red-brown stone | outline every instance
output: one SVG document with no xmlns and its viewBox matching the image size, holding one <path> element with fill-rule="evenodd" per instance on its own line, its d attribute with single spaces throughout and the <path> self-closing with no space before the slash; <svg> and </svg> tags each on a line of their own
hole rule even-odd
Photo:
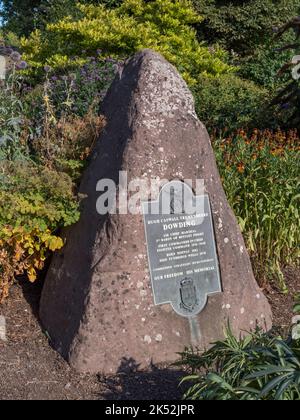
<svg viewBox="0 0 300 420">
<path fill-rule="evenodd" d="M 107 120 L 107 126 L 97 144 L 91 163 L 82 180 L 81 193 L 88 196 L 83 202 L 81 219 L 77 224 L 66 231 L 66 247 L 55 255 L 47 277 L 42 296 L 40 312 L 42 323 L 50 336 L 54 347 L 80 372 L 116 373 L 124 358 L 134 360 L 142 367 L 163 362 L 174 362 L 185 347 L 195 344 L 204 349 L 223 336 L 224 327 L 229 319 L 235 335 L 251 329 L 258 323 L 267 329 L 271 327 L 271 311 L 268 303 L 255 280 L 248 255 L 238 224 L 225 196 L 207 131 L 195 114 L 193 97 L 186 84 L 173 66 L 159 55 L 149 50 L 144 50 L 131 59 L 113 84 L 105 100 L 103 112 Z M 223 293 L 209 298 L 207 306 L 194 322 L 199 333 L 194 335 L 188 319 L 179 316 L 172 310 L 170 305 L 154 306 L 149 274 L 143 220 L 141 215 L 121 215 L 99 216 L 96 211 L 96 202 L 99 195 L 96 191 L 96 184 L 100 179 L 107 178 L 118 180 L 120 170 L 127 171 L 129 179 L 153 176 L 171 180 L 176 178 L 189 179 L 204 179 L 206 190 L 211 200 L 222 279 Z"/>
</svg>

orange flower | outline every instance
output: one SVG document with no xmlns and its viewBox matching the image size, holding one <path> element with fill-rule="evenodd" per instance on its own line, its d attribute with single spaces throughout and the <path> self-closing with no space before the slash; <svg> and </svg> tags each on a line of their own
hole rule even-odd
<svg viewBox="0 0 300 420">
<path fill-rule="evenodd" d="M 237 167 L 239 173 L 244 173 L 245 170 L 245 166 L 243 162 L 240 162 Z"/>
<path fill-rule="evenodd" d="M 282 155 L 284 151 L 282 147 L 277 147 L 279 148 L 275 148 L 271 150 L 271 154 L 274 156 L 278 156 Z"/>
</svg>

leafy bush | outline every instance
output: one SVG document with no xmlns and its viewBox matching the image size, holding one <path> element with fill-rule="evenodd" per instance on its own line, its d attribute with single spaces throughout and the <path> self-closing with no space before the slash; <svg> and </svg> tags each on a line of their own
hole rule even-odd
<svg viewBox="0 0 300 420">
<path fill-rule="evenodd" d="M 42 135 L 34 139 L 32 146 L 36 158 L 41 162 L 48 166 L 61 172 L 67 173 L 73 181 L 78 181 L 85 167 L 87 160 L 100 133 L 105 125 L 105 121 L 103 117 L 96 115 L 91 111 L 83 117 L 71 116 L 63 117 L 46 127 L 46 124 Z"/>
<path fill-rule="evenodd" d="M 194 82 L 200 74 L 207 74 L 216 75 L 231 72 L 232 68 L 224 62 L 226 55 L 222 50 L 217 48 L 213 53 L 205 46 L 198 42 L 192 25 L 202 19 L 194 11 L 189 0 L 155 0 L 147 3 L 141 0 L 126 0 L 118 7 L 109 9 L 102 5 L 97 6 L 89 5 L 77 5 L 84 17 L 78 19 L 66 18 L 54 24 L 49 24 L 44 31 L 36 31 L 27 39 L 23 39 L 22 44 L 27 60 L 33 69 L 39 70 L 47 64 L 55 68 L 62 68 L 85 62 L 87 56 L 95 56 L 97 50 L 102 49 L 104 56 L 119 57 L 126 57 L 144 48 L 151 48 L 163 54 L 171 63 L 175 64 L 189 82 Z"/>
<path fill-rule="evenodd" d="M 56 117 L 59 118 L 66 113 L 66 107 L 68 114 L 84 117 L 92 109 L 95 114 L 98 113 L 99 103 L 103 100 L 105 95 L 115 76 L 118 69 L 122 63 L 116 60 L 110 58 L 104 59 L 101 56 L 101 51 L 98 51 L 97 56 L 88 58 L 86 63 L 82 66 L 75 68 L 73 72 L 66 74 L 49 74 L 49 84 L 47 87 L 49 97 L 56 111 Z"/>
<path fill-rule="evenodd" d="M 182 360 L 181 364 L 191 369 L 192 374 L 185 378 L 183 382 L 192 384 L 184 398 L 195 400 L 300 400 L 300 342 L 294 341 L 270 334 L 268 335 L 258 330 L 244 338 L 236 339 L 228 327 L 225 340 L 215 343 L 211 349 L 202 355 L 192 351 L 187 351 L 182 354 Z"/>
<path fill-rule="evenodd" d="M 193 89 L 198 116 L 207 126 L 209 130 L 213 129 L 233 131 L 241 127 L 265 126 L 270 124 L 273 117 L 267 110 L 267 106 L 269 98 L 268 91 L 257 86 L 254 83 L 243 80 L 236 76 L 232 75 L 227 75 L 218 78 L 202 77 Z"/>
<path fill-rule="evenodd" d="M 295 315 L 292 320 L 293 325 L 292 328 L 292 338 L 295 340 L 300 340 L 300 293 L 297 293 L 295 297 L 295 302 L 294 306 L 293 311 Z"/>
<path fill-rule="evenodd" d="M 73 193 L 73 185 L 71 180 L 67 175 L 25 162 L 21 163 L 16 161 L 12 163 L 8 162 L 1 162 L 0 197 L 0 243 L 1 247 L 0 258 L 0 301 L 7 297 L 10 284 L 14 280 L 14 275 L 27 274 L 30 281 L 35 281 L 38 270 L 42 269 L 49 250 L 54 251 L 62 247 L 64 242 L 54 233 L 61 227 L 68 226 L 77 221 L 79 217 L 78 204 Z"/>
<path fill-rule="evenodd" d="M 282 66 L 290 59 L 290 52 L 280 50 L 284 44 L 293 42 L 293 38 L 291 34 L 288 34 L 283 40 L 279 42 L 275 38 L 271 39 L 263 45 L 258 47 L 257 48 L 254 53 L 244 58 L 238 57 L 233 60 L 239 67 L 238 74 L 244 78 L 252 81 L 258 85 L 267 88 L 272 91 L 280 88 L 286 81 L 278 76 L 278 73 Z"/>
<path fill-rule="evenodd" d="M 265 279 L 275 275 L 279 280 L 284 291 L 285 287 L 281 267 L 289 264 L 293 265 L 299 264 L 300 222 L 299 212 L 300 194 L 300 169 L 299 165 L 300 153 L 300 140 L 295 130 L 288 133 L 255 130 L 250 136 L 241 130 L 236 136 L 225 139 L 219 138 L 214 141 L 214 146 L 220 172 L 229 201 L 238 219 L 248 247 L 252 257 L 257 277 L 261 282 Z"/>
<path fill-rule="evenodd" d="M 280 41 L 274 38 L 274 29 L 287 21 L 300 11 L 298 0 L 269 0 L 265 1 L 255 0 L 225 2 L 217 0 L 194 0 L 194 5 L 204 19 L 198 26 L 198 37 L 212 44 L 219 44 L 230 53 L 230 62 L 239 67 L 238 74 L 242 77 L 268 89 L 273 90 L 282 85 L 283 81 L 278 78 L 277 74 L 282 65 L 287 61 L 288 53 L 279 49 L 284 45 L 292 42 L 292 34 L 286 34 L 285 38 Z"/>
<path fill-rule="evenodd" d="M 298 0 L 235 0 L 228 2 L 221 0 L 193 0 L 194 6 L 204 19 L 198 26 L 198 33 L 200 38 L 204 39 L 213 44 L 218 43 L 228 50 L 232 50 L 242 56 L 253 54 L 259 46 L 263 46 L 269 43 L 273 36 L 273 27 L 280 26 L 297 14 L 299 10 L 299 4 Z"/>
<path fill-rule="evenodd" d="M 12 31 L 19 36 L 28 36 L 36 28 L 43 29 L 47 23 L 56 21 L 70 14 L 74 16 L 78 15 L 78 12 L 74 6 L 77 0 L 7 0 L 1 0 L 0 16 L 5 33 Z M 116 0 L 83 0 L 84 3 L 92 3 L 96 4 L 100 2 L 111 6 L 118 1 Z"/>
<path fill-rule="evenodd" d="M 12 72 L 0 89 L 0 97 L 4 100 L 0 109 L 0 137 L 2 141 L 0 151 L 0 302 L 7 297 L 11 285 L 16 275 L 27 274 L 29 281 L 35 281 L 39 270 L 43 268 L 46 259 L 50 252 L 59 249 L 64 245 L 59 235 L 59 230 L 76 222 L 79 217 L 78 200 L 75 194 L 74 182 L 79 179 L 94 143 L 104 125 L 104 119 L 97 114 L 97 108 L 93 101 L 98 102 L 104 94 L 114 74 L 114 62 L 88 64 L 84 74 L 80 68 L 74 75 L 57 76 L 52 80 L 50 73 L 46 72 L 46 81 L 32 91 L 16 71 L 18 63 L 24 63 L 18 53 Z M 95 72 L 88 76 L 87 71 L 93 67 Z M 84 91 L 82 85 L 89 79 Z M 91 98 L 85 99 L 84 94 L 89 94 Z"/>
</svg>

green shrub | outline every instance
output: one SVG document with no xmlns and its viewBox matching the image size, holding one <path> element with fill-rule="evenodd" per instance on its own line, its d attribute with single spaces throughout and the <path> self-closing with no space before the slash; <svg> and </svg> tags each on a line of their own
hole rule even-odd
<svg viewBox="0 0 300 420">
<path fill-rule="evenodd" d="M 27 39 L 23 39 L 22 44 L 26 58 L 32 69 L 39 71 L 47 64 L 55 68 L 62 68 L 85 62 L 88 56 L 95 56 L 97 50 L 101 49 L 104 56 L 117 57 L 126 57 L 144 48 L 151 48 L 163 54 L 171 63 L 175 64 L 186 80 L 193 84 L 200 74 L 207 74 L 216 75 L 230 72 L 234 69 L 225 63 L 226 55 L 221 49 L 217 49 L 213 52 L 197 41 L 196 33 L 192 25 L 202 19 L 194 11 L 189 0 L 155 0 L 147 3 L 141 0 L 126 0 L 118 7 L 109 9 L 102 5 L 97 6 L 89 5 L 77 5 L 84 17 L 78 19 L 66 18 L 54 24 L 49 24 L 44 31 L 36 31 Z"/>
<path fill-rule="evenodd" d="M 298 13 L 299 9 L 299 0 L 235 0 L 228 2 L 221 0 L 193 0 L 195 8 L 204 19 L 198 26 L 198 32 L 200 39 L 204 39 L 213 44 L 219 43 L 228 50 L 232 50 L 242 56 L 250 55 L 255 51 L 258 46 L 263 46 L 269 43 L 271 38 L 273 38 L 273 27 L 280 26 Z"/>
<path fill-rule="evenodd" d="M 217 160 L 224 187 L 229 201 L 237 217 L 251 255 L 257 279 L 262 283 L 273 277 L 277 277 L 283 290 L 286 290 L 281 268 L 287 265 L 298 265 L 300 254 L 299 246 L 300 240 L 300 219 L 299 215 L 300 201 L 300 168 L 299 164 L 300 154 L 300 140 L 295 130 L 288 133 L 280 131 L 274 133 L 269 130 L 261 132 L 255 130 L 252 135 L 247 135 L 244 131 L 240 131 L 238 135 L 226 139 L 219 138 L 213 142 Z"/>
<path fill-rule="evenodd" d="M 258 85 L 267 88 L 273 92 L 284 84 L 286 80 L 280 78 L 278 74 L 281 68 L 291 57 L 290 52 L 280 50 L 284 44 L 293 42 L 293 37 L 290 33 L 285 39 L 280 42 L 274 39 L 270 40 L 263 45 L 258 47 L 252 54 L 243 58 L 238 57 L 234 61 L 238 64 L 239 68 L 238 74 L 244 78 L 253 81 Z"/>
<path fill-rule="evenodd" d="M 7 162 L 1 162 L 1 198 L 0 202 L 1 208 L 0 225 L 4 226 L 9 224 L 15 227 L 21 226 L 25 228 L 39 227 L 41 230 L 49 229 L 53 232 L 63 226 L 68 226 L 78 220 L 78 203 L 74 201 L 73 184 L 71 180 L 66 174 L 57 172 L 47 168 L 36 165 L 30 162 L 20 162 L 16 161 L 11 163 Z"/>
<path fill-rule="evenodd" d="M 215 78 L 202 77 L 193 89 L 198 116 L 207 126 L 209 130 L 215 129 L 220 131 L 225 130 L 233 131 L 241 127 L 266 126 L 270 125 L 273 116 L 268 113 L 266 107 L 269 100 L 269 95 L 268 91 L 257 86 L 253 83 L 239 78 L 233 75 L 228 75 Z"/>
<path fill-rule="evenodd" d="M 187 351 L 182 354 L 182 360 L 181 364 L 189 368 L 193 374 L 186 377 L 183 382 L 191 385 L 185 396 L 186 399 L 199 400 L 300 400 L 300 342 L 294 341 L 270 334 L 266 334 L 259 330 L 239 340 L 234 337 L 230 329 L 228 327 L 225 340 L 215 343 L 211 349 L 202 355 L 194 351 Z"/>
<path fill-rule="evenodd" d="M 68 15 L 77 16 L 78 12 L 75 7 L 76 0 L 1 0 L 0 17 L 5 34 L 12 31 L 19 36 L 28 36 L 34 30 L 38 28 L 40 29 L 44 28 L 47 23 L 56 21 Z M 119 2 L 116 0 L 83 0 L 84 3 L 104 3 L 111 6 Z"/>
<path fill-rule="evenodd" d="M 0 194 L 0 302 L 8 296 L 8 292 L 15 275 L 27 274 L 30 281 L 35 281 L 37 277 L 37 271 L 42 269 L 49 251 L 54 251 L 63 247 L 63 240 L 57 236 L 58 229 L 75 223 L 79 218 L 78 203 L 73 192 L 73 183 L 67 175 L 27 162 L 1 162 Z"/>
<path fill-rule="evenodd" d="M 275 40 L 274 29 L 287 21 L 300 11 L 299 1 L 295 0 L 269 0 L 265 1 L 255 0 L 225 2 L 216 0 L 194 0 L 194 4 L 204 20 L 197 25 L 199 38 L 213 44 L 219 44 L 230 53 L 230 62 L 239 67 L 238 73 L 241 77 L 252 81 L 259 85 L 272 90 L 282 85 L 283 81 L 278 78 L 278 71 L 287 60 L 289 54 L 285 51 L 279 51 L 281 46 L 292 42 L 292 34 L 287 34 L 283 40 Z"/>
<path fill-rule="evenodd" d="M 65 74 L 49 74 L 49 85 L 48 90 L 50 98 L 56 111 L 56 117 L 58 118 L 67 112 L 80 117 L 84 117 L 92 108 L 94 113 L 97 114 L 99 109 L 99 103 L 103 100 L 105 95 L 115 76 L 120 64 L 117 60 L 109 59 L 111 58 L 103 59 L 99 54 L 95 57 L 88 58 L 86 65 L 75 68 L 73 72 Z"/>
<path fill-rule="evenodd" d="M 0 277 L 0 303 L 8 296 L 9 289 L 16 275 L 26 275 L 31 282 L 35 281 L 50 252 L 61 248 L 64 244 L 59 235 L 60 229 L 76 222 L 79 217 L 78 202 L 75 192 L 74 182 L 79 179 L 94 143 L 104 125 L 104 119 L 97 115 L 95 106 L 90 106 L 93 100 L 100 100 L 100 90 L 106 89 L 111 77 L 110 72 L 112 64 L 103 67 L 108 73 L 95 72 L 99 80 L 91 79 L 90 83 L 93 87 L 90 92 L 94 97 L 83 103 L 89 85 L 83 93 L 79 85 L 73 89 L 72 84 L 77 80 L 81 81 L 80 75 L 72 77 L 64 76 L 50 82 L 48 72 L 45 82 L 30 92 L 28 86 L 16 71 L 18 62 L 24 64 L 17 53 L 13 70 L 0 88 L 0 98 L 2 102 L 0 106 Z M 81 105 L 77 116 L 73 105 L 76 101 L 76 92 L 80 91 L 78 103 Z"/>
</svg>

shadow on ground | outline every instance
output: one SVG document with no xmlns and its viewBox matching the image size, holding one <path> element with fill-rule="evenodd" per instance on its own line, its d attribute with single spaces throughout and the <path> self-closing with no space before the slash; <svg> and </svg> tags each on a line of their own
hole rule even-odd
<svg viewBox="0 0 300 420">
<path fill-rule="evenodd" d="M 134 359 L 130 359 L 124 358 L 119 368 L 116 376 L 112 377 L 104 377 L 99 375 L 99 382 L 106 388 L 105 392 L 101 393 L 101 399 L 110 400 L 181 400 L 184 392 L 183 388 L 179 385 L 183 376 L 185 376 L 184 372 L 172 368 L 152 366 L 150 370 L 146 371 L 141 371 L 138 365 Z"/>
</svg>

